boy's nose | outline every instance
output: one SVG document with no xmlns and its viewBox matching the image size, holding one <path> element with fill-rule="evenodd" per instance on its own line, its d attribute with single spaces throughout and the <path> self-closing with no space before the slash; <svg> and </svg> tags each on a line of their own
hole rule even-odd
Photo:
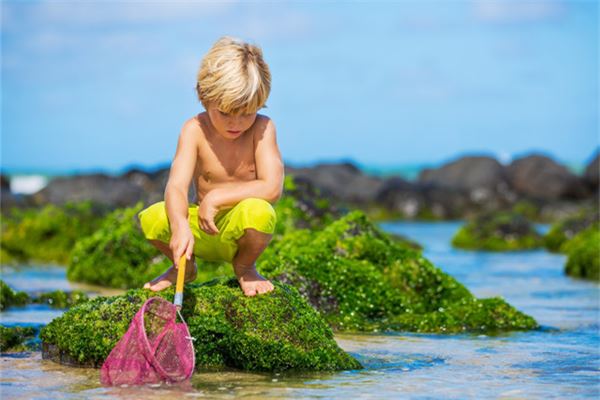
<svg viewBox="0 0 600 400">
<path fill-rule="evenodd" d="M 232 129 L 237 127 L 240 126 L 242 121 L 241 116 L 232 116 L 229 122 L 229 125 Z"/>
</svg>

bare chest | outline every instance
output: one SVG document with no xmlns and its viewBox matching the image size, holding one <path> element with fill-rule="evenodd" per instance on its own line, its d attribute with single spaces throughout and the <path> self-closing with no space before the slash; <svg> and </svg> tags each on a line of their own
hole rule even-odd
<svg viewBox="0 0 600 400">
<path fill-rule="evenodd" d="M 197 186 L 200 197 L 208 191 L 219 186 L 219 184 L 240 181 L 248 181 L 257 179 L 254 152 L 253 137 L 248 135 L 235 142 L 217 144 L 206 141 L 198 150 L 198 154 L 195 173 Z"/>
</svg>

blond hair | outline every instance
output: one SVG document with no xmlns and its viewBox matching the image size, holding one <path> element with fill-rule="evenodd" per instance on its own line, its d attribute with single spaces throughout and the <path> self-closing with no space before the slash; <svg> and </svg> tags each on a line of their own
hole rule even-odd
<svg viewBox="0 0 600 400">
<path fill-rule="evenodd" d="M 268 66 L 263 59 L 262 51 L 259 47 L 228 36 L 218 39 L 203 59 L 197 77 L 196 90 L 200 101 L 206 110 L 209 103 L 214 104 L 221 111 L 233 114 L 249 114 L 257 112 L 260 108 L 264 107 L 270 92 L 271 76 Z"/>
</svg>

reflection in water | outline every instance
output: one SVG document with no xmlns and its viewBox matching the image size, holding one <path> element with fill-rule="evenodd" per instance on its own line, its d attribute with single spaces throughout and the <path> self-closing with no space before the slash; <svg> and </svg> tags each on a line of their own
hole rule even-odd
<svg viewBox="0 0 600 400">
<path fill-rule="evenodd" d="M 124 388 L 105 388 L 100 386 L 98 370 L 69 368 L 41 359 L 39 353 L 0 358 L 2 399 L 43 398 L 112 398 L 133 399 L 210 398 L 225 399 L 242 397 L 250 399 L 279 398 L 478 398 L 597 398 L 600 394 L 600 379 L 599 288 L 597 284 L 571 279 L 563 275 L 564 256 L 546 253 L 542 250 L 508 253 L 474 252 L 455 250 L 449 246 L 451 236 L 460 227 L 460 222 L 408 223 L 383 224 L 386 230 L 403 234 L 425 245 L 425 256 L 463 283 L 478 297 L 501 296 L 521 310 L 535 317 L 542 327 L 539 331 L 507 333 L 493 336 L 479 335 L 435 335 L 396 333 L 392 334 L 335 335 L 338 343 L 362 362 L 366 370 L 331 373 L 248 373 L 236 371 L 206 371 L 195 374 L 189 385 Z M 25 308 L 0 314 L 3 321 L 38 323 L 58 316 L 61 311 Z M 17 283 L 27 281 L 27 270 L 8 272 L 3 271 L 6 281 L 22 290 Z M 70 285 L 52 269 L 48 278 L 60 285 Z"/>
</svg>

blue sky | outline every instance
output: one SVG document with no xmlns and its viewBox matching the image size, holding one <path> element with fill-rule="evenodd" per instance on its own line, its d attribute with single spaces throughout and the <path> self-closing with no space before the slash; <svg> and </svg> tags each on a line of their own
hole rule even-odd
<svg viewBox="0 0 600 400">
<path fill-rule="evenodd" d="M 220 35 L 233 35 L 260 44 L 273 73 L 273 86 L 266 113 L 276 122 L 281 152 L 287 162 L 304 164 L 322 160 L 352 159 L 363 164 L 386 166 L 441 162 L 465 154 L 489 154 L 505 161 L 532 151 L 542 151 L 564 162 L 585 163 L 598 146 L 598 6 L 596 1 L 526 1 L 268 2 L 195 2 L 79 1 L 30 2 L 2 0 L 2 169 L 62 170 L 99 168 L 117 169 L 133 163 L 150 166 L 171 161 L 182 122 L 203 110 L 194 93 L 196 71 L 203 55 Z"/>
</svg>

